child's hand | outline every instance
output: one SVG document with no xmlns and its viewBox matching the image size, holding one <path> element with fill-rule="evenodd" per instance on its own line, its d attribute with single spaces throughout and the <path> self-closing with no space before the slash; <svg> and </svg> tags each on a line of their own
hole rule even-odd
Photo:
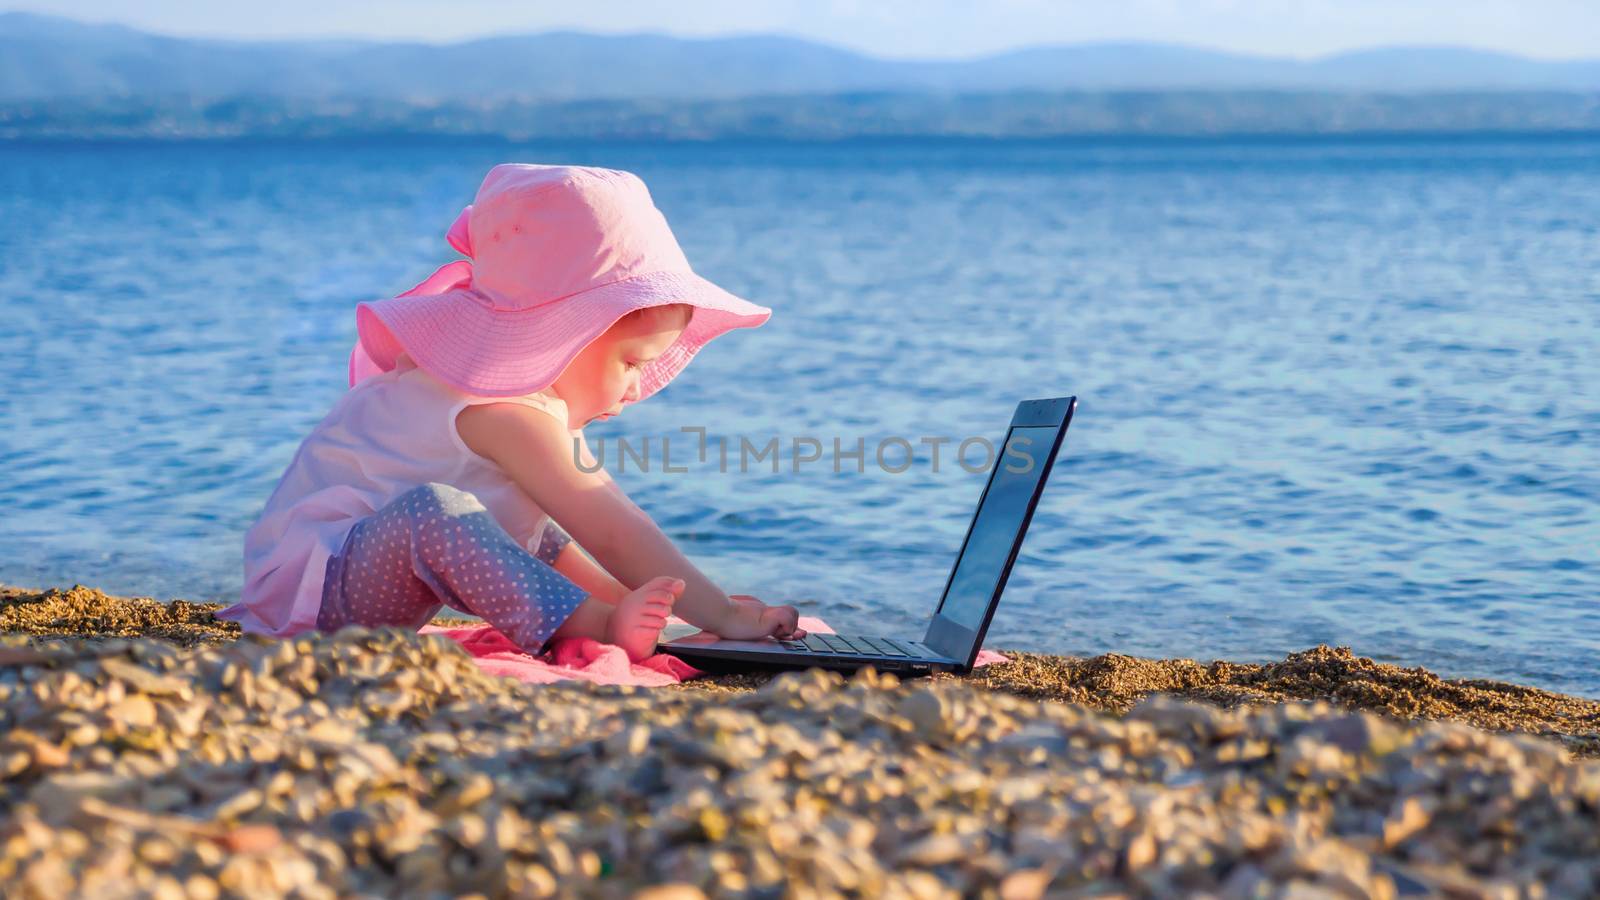
<svg viewBox="0 0 1600 900">
<path fill-rule="evenodd" d="M 794 606 L 771 606 L 750 595 L 729 595 L 733 603 L 729 619 L 719 625 L 706 630 L 725 638 L 747 640 L 769 637 L 785 640 L 804 638 L 806 632 L 798 628 L 798 613 Z"/>
<path fill-rule="evenodd" d="M 794 610 L 792 606 L 773 607 L 765 603 L 753 595 L 735 594 L 729 597 L 736 603 L 752 604 L 758 607 L 769 610 Z M 796 621 L 794 625 L 789 625 L 790 631 L 786 634 L 781 633 L 773 635 L 779 639 L 790 640 L 797 640 L 805 637 L 809 633 L 798 627 L 797 622 L 798 615 L 796 612 L 795 617 Z"/>
</svg>

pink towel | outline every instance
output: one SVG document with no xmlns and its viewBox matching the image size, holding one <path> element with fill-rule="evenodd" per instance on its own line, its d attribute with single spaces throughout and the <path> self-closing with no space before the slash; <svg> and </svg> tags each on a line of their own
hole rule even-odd
<svg viewBox="0 0 1600 900">
<path fill-rule="evenodd" d="M 620 647 L 585 638 L 564 639 L 553 642 L 543 656 L 535 657 L 524 653 L 506 637 L 488 625 L 445 628 L 429 625 L 420 629 L 421 633 L 442 635 L 459 642 L 485 672 L 512 677 L 528 683 L 547 683 L 568 679 L 584 680 L 604 684 L 656 686 L 681 682 L 705 673 L 668 654 L 656 654 L 638 663 L 631 663 Z M 817 633 L 834 633 L 820 618 L 802 616 L 799 621 L 801 629 Z M 975 666 L 1007 661 L 1006 655 L 981 649 Z M 677 617 L 669 617 L 669 623 L 681 622 Z"/>
</svg>

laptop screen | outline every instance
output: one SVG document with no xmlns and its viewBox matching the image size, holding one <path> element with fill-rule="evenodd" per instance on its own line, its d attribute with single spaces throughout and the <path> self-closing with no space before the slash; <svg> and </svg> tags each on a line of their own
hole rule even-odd
<svg viewBox="0 0 1600 900">
<path fill-rule="evenodd" d="M 1057 427 L 1012 427 L 993 466 L 988 487 L 939 609 L 940 614 L 967 628 L 975 630 L 980 628 L 1021 526 L 1031 498 L 1049 467 L 1049 454 L 1056 438 Z"/>
</svg>

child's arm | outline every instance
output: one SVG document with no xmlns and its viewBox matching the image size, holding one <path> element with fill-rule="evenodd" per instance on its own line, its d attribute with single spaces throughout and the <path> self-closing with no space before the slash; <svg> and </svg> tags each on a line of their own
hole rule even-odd
<svg viewBox="0 0 1600 900">
<path fill-rule="evenodd" d="M 791 606 L 771 607 L 752 595 L 736 594 L 728 596 L 737 606 L 742 605 L 744 609 L 736 611 L 736 615 L 749 620 L 743 627 L 764 635 L 777 633 L 769 623 L 773 621 L 785 621 Z M 584 471 L 594 472 L 604 480 L 609 490 L 615 494 L 620 502 L 639 509 L 594 457 L 585 441 L 576 447 Z M 806 632 L 796 626 L 787 636 L 795 638 L 805 637 Z M 614 578 L 619 590 L 626 591 Z M 640 510 L 640 515 L 647 515 Z"/>
<path fill-rule="evenodd" d="M 694 626 L 729 638 L 788 637 L 796 633 L 798 614 L 793 607 L 734 602 L 677 549 L 671 539 L 598 468 L 581 443 L 575 460 L 573 436 L 554 416 L 519 404 L 490 403 L 467 406 L 457 418 L 457 431 L 471 450 L 493 461 L 543 509 L 567 529 L 577 543 L 625 588 L 632 590 L 661 575 L 683 578 L 686 585 L 672 612 Z"/>
</svg>

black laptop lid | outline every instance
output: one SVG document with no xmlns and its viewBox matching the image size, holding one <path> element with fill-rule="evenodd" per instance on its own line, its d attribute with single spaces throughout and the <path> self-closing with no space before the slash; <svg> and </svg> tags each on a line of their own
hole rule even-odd
<svg viewBox="0 0 1600 900">
<path fill-rule="evenodd" d="M 932 649 L 971 668 L 1016 558 L 1075 407 L 1076 397 L 1022 401 L 1019 405 L 1003 442 L 999 445 L 989 478 L 938 607 L 923 642 Z"/>
</svg>

